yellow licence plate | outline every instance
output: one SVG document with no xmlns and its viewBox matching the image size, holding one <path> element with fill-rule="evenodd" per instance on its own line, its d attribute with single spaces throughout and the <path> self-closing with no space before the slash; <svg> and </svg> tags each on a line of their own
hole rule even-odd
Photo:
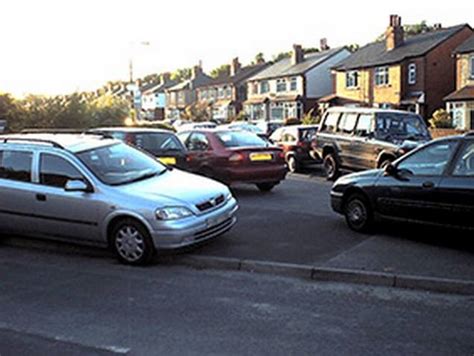
<svg viewBox="0 0 474 356">
<path fill-rule="evenodd" d="M 267 161 L 272 160 L 272 155 L 269 153 L 254 153 L 250 154 L 250 160 L 253 161 Z"/>
<path fill-rule="evenodd" d="M 176 165 L 176 158 L 172 157 L 159 157 L 158 159 L 161 163 L 169 165 Z"/>
</svg>

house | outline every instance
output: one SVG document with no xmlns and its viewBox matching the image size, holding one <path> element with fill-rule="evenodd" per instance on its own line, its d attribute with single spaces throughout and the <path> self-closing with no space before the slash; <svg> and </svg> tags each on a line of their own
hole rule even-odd
<svg viewBox="0 0 474 356">
<path fill-rule="evenodd" d="M 455 61 L 451 53 L 474 32 L 469 25 L 464 24 L 443 29 L 440 24 L 436 25 L 434 31 L 411 36 L 405 36 L 400 16 L 391 14 L 389 24 L 383 40 L 366 45 L 335 67 L 335 96 L 331 100 L 349 100 L 362 105 L 386 108 L 396 108 L 408 110 L 419 113 L 426 118 L 430 117 L 434 111 L 443 106 L 443 98 L 455 89 Z"/>
<path fill-rule="evenodd" d="M 165 90 L 166 96 L 166 104 L 165 115 L 167 119 L 171 119 L 173 120 L 180 119 L 186 108 L 196 103 L 197 101 L 197 89 L 210 83 L 214 79 L 204 73 L 201 64 L 192 68 L 191 78 L 173 86 Z"/>
<path fill-rule="evenodd" d="M 160 78 L 160 82 L 154 85 L 148 89 L 142 92 L 141 98 L 142 104 L 141 103 L 142 110 L 146 119 L 151 120 L 163 120 L 165 117 L 166 97 L 165 90 L 170 88 L 179 83 L 175 80 L 172 80 L 169 73 L 163 73 Z"/>
<path fill-rule="evenodd" d="M 453 123 L 456 128 L 466 130 L 474 130 L 474 35 L 473 35 L 455 50 L 456 66 L 456 91 L 448 95 L 445 99 L 447 103 L 447 110 L 453 119 Z"/>
<path fill-rule="evenodd" d="M 242 66 L 238 58 L 234 58 L 230 66 L 230 71 L 210 81 L 207 85 L 200 87 L 197 91 L 198 101 L 208 106 L 212 119 L 220 121 L 227 121 L 235 117 L 243 109 L 243 104 L 247 98 L 247 87 L 246 80 L 250 77 L 256 74 L 266 67 L 267 63 L 258 63 L 254 65 Z"/>
<path fill-rule="evenodd" d="M 290 118 L 300 119 L 307 113 L 316 108 L 318 99 L 331 93 L 333 89 L 331 73 L 331 68 L 350 55 L 350 50 L 343 48 L 329 49 L 325 40 L 321 40 L 321 51 L 306 54 L 300 45 L 294 45 L 290 57 L 282 59 L 247 80 L 247 100 L 244 105 L 246 112 L 250 120 L 282 120 Z"/>
</svg>

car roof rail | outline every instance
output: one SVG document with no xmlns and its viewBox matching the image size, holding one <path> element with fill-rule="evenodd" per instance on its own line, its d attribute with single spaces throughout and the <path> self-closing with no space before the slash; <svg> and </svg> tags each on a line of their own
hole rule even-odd
<svg viewBox="0 0 474 356">
<path fill-rule="evenodd" d="M 31 129 L 25 129 L 20 132 L 23 134 L 68 134 L 87 135 L 100 136 L 105 139 L 113 139 L 114 137 L 110 134 L 102 131 L 94 132 L 89 130 L 77 129 L 52 129 L 36 128 Z"/>
<path fill-rule="evenodd" d="M 6 137 L 0 139 L 4 142 L 2 143 L 7 143 L 12 141 L 23 142 L 28 142 L 45 144 L 49 144 L 56 148 L 65 149 L 64 146 L 63 146 L 56 142 L 51 140 L 34 138 L 22 137 Z"/>
</svg>

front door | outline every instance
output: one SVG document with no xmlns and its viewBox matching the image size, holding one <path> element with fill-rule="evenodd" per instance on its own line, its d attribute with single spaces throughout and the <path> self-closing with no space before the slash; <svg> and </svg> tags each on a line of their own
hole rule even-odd
<svg viewBox="0 0 474 356">
<path fill-rule="evenodd" d="M 96 201 L 93 192 L 68 192 L 64 190 L 67 180 L 81 180 L 87 182 L 87 181 L 76 166 L 64 158 L 53 154 L 46 153 L 42 153 L 39 158 L 39 183 L 37 186 L 35 205 L 38 216 L 37 232 L 42 235 L 60 238 L 79 239 L 94 242 L 101 238 L 99 229 L 100 209 L 100 202 Z"/>
<path fill-rule="evenodd" d="M 439 190 L 440 183 L 445 174 L 446 170 L 458 143 L 453 139 L 452 141 L 447 141 L 435 142 L 415 152 L 399 162 L 396 166 L 396 173 L 392 174 L 386 174 L 377 181 L 376 185 L 377 193 L 377 210 L 383 215 L 390 217 L 419 221 L 431 221 L 436 220 L 436 216 L 439 216 L 441 207 L 440 205 L 441 201 Z"/>
<path fill-rule="evenodd" d="M 358 119 L 352 144 L 352 149 L 354 157 L 354 163 L 358 169 L 369 169 L 376 168 L 377 155 L 378 155 L 374 137 L 374 118 L 373 114 L 361 114 Z"/>
</svg>

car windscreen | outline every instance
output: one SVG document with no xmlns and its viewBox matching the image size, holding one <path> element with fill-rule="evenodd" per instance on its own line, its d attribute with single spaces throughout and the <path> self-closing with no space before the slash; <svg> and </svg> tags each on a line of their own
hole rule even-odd
<svg viewBox="0 0 474 356">
<path fill-rule="evenodd" d="M 141 148 L 147 151 L 155 154 L 164 151 L 184 151 L 184 148 L 179 139 L 172 134 L 166 133 L 136 133 L 135 136 L 135 142 L 136 146 Z"/>
<path fill-rule="evenodd" d="M 100 147 L 78 153 L 77 156 L 99 180 L 109 185 L 119 185 L 126 184 L 143 180 L 162 174 L 167 171 L 166 167 L 148 155 L 138 150 L 123 143 L 119 143 L 113 145 Z"/>
<path fill-rule="evenodd" d="M 317 127 L 311 127 L 313 128 L 308 128 L 300 129 L 300 140 L 304 142 L 311 142 L 315 136 L 317 132 Z"/>
<path fill-rule="evenodd" d="M 239 147 L 265 147 L 269 145 L 269 143 L 261 138 L 257 135 L 253 133 L 244 131 L 223 131 L 221 132 L 217 132 L 216 135 L 221 142 L 222 142 L 224 146 L 228 148 Z"/>
<path fill-rule="evenodd" d="M 429 138 L 429 133 L 425 124 L 422 118 L 415 114 L 386 112 L 388 113 L 376 113 L 376 128 L 378 137 L 385 139 L 396 138 L 411 139 L 415 140 L 420 139 L 425 139 Z"/>
</svg>

